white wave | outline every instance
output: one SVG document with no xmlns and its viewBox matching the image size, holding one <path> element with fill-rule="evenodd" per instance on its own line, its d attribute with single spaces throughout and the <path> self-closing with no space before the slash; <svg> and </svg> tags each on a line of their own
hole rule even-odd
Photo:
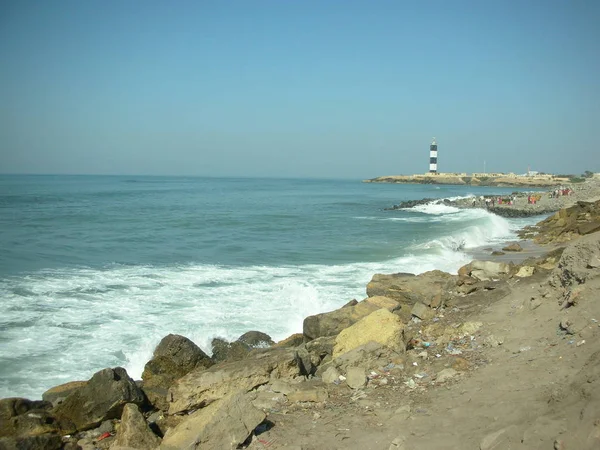
<svg viewBox="0 0 600 450">
<path fill-rule="evenodd" d="M 337 308 L 353 298 L 360 300 L 366 297 L 365 287 L 374 273 L 408 272 L 415 273 L 436 269 L 455 271 L 468 260 L 466 255 L 445 250 L 434 254 L 414 254 L 382 262 L 326 266 L 312 265 L 281 267 L 256 266 L 236 267 L 197 265 L 163 267 L 141 266 L 116 266 L 103 269 L 67 269 L 41 272 L 24 277 L 13 277 L 0 280 L 0 295 L 3 299 L 3 314 L 0 320 L 1 337 L 0 358 L 10 369 L 10 376 L 0 376 L 0 397 L 19 396 L 39 398 L 46 389 L 67 381 L 88 379 L 94 372 L 106 367 L 124 366 L 133 378 L 138 380 L 157 343 L 169 333 L 181 334 L 189 338 L 210 355 L 210 341 L 218 336 L 232 341 L 248 330 L 260 330 L 279 340 L 302 330 L 303 319 L 308 316 Z"/>
<path fill-rule="evenodd" d="M 408 210 L 413 211 L 417 211 L 426 214 L 438 215 L 443 214 L 448 214 L 455 213 L 461 211 L 461 209 L 451 206 L 440 203 L 435 202 L 431 202 L 423 205 L 418 205 L 408 209 Z"/>
<path fill-rule="evenodd" d="M 512 226 L 509 220 L 480 209 L 468 209 L 452 215 L 452 217 L 445 216 L 445 220 L 449 222 L 464 222 L 464 227 L 425 243 L 415 245 L 415 249 L 441 249 L 459 251 L 490 245 L 516 238 L 517 227 Z"/>
</svg>

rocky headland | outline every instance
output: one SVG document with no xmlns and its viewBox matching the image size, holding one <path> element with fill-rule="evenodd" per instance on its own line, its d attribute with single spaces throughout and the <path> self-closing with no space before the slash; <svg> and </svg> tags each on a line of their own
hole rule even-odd
<svg viewBox="0 0 600 450">
<path fill-rule="evenodd" d="M 86 380 L 70 382 L 47 390 L 40 399 L 8 398 L 0 400 L 0 449 L 277 449 L 313 450 L 320 449 L 432 450 L 441 449 L 568 449 L 600 449 L 600 202 L 577 202 L 522 233 L 548 247 L 548 252 L 540 256 L 524 257 L 521 245 L 507 245 L 504 249 L 520 258 L 470 262 L 455 275 L 436 270 L 418 275 L 405 273 L 375 274 L 367 286 L 364 300 L 352 300 L 339 309 L 305 318 L 303 332 L 276 343 L 266 334 L 253 330 L 233 342 L 214 339 L 211 357 L 184 336 L 168 335 L 158 344 L 139 381 L 131 379 L 124 368 L 105 368 Z"/>
<path fill-rule="evenodd" d="M 410 184 L 435 184 L 458 185 L 486 186 L 505 187 L 551 187 L 569 183 L 571 177 L 565 176 L 542 175 L 536 176 L 526 176 L 510 174 L 473 174 L 470 176 L 465 173 L 460 174 L 452 173 L 447 173 L 429 174 L 423 174 L 384 176 L 377 177 L 372 179 L 362 180 L 366 183 L 387 183 Z"/>
<path fill-rule="evenodd" d="M 429 198 L 405 201 L 385 209 L 398 210 L 431 203 L 441 204 L 463 209 L 474 208 L 485 209 L 497 215 L 505 217 L 526 217 L 550 214 L 573 205 L 580 201 L 592 201 L 600 199 L 600 178 L 594 177 L 580 183 L 563 185 L 561 189 L 557 188 L 544 192 L 515 192 L 510 195 L 489 194 L 452 200 L 448 199 L 439 199 Z"/>
</svg>

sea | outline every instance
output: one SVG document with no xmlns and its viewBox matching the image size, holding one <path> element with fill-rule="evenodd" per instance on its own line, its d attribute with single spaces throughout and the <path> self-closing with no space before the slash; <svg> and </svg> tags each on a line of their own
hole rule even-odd
<svg viewBox="0 0 600 450">
<path fill-rule="evenodd" d="M 450 198 L 514 192 L 515 188 L 382 184 L 365 183 L 355 180 L 120 176 L 0 175 L 0 398 L 14 396 L 39 399 L 46 389 L 69 381 L 89 379 L 96 371 L 109 367 L 123 366 L 133 378 L 138 380 L 157 343 L 170 332 L 187 336 L 209 354 L 214 336 L 234 340 L 249 329 L 265 332 L 277 341 L 301 331 L 304 317 L 338 308 L 353 299 L 366 298 L 366 285 L 374 273 L 421 272 L 438 269 L 454 273 L 484 247 L 496 247 L 515 237 L 516 230 L 541 218 L 506 219 L 479 209 L 460 210 L 436 202 L 406 210 L 384 210 L 402 201 L 426 198 Z"/>
</svg>

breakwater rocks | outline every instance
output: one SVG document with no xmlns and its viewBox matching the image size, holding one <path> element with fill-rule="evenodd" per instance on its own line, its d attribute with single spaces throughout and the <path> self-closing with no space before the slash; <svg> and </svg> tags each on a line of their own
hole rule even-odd
<svg viewBox="0 0 600 450">
<path fill-rule="evenodd" d="M 591 178 L 582 183 L 564 186 L 562 190 L 554 190 L 546 192 L 514 192 L 509 195 L 493 195 L 475 196 L 453 199 L 437 199 L 429 198 L 405 201 L 386 209 L 391 210 L 405 209 L 428 204 L 441 204 L 462 209 L 475 208 L 485 209 L 497 215 L 510 218 L 527 217 L 552 214 L 562 209 L 570 207 L 581 201 L 594 201 L 600 199 L 600 178 Z"/>
<path fill-rule="evenodd" d="M 248 332 L 232 343 L 215 338 L 210 357 L 185 336 L 169 335 L 160 341 L 140 380 L 133 380 L 122 367 L 99 370 L 88 380 L 71 382 L 47 390 L 40 400 L 9 398 L 0 400 L 0 449 L 148 449 L 323 448 L 493 448 L 511 441 L 528 448 L 550 448 L 556 438 L 571 445 L 562 448 L 598 448 L 597 413 L 600 409 L 600 376 L 598 372 L 600 304 L 594 300 L 600 290 L 600 237 L 596 223 L 600 213 L 600 202 L 578 205 L 531 230 L 542 236 L 547 227 L 556 237 L 568 236 L 574 241 L 543 256 L 517 264 L 495 261 L 473 261 L 452 274 L 436 270 L 417 275 L 403 273 L 375 274 L 366 287 L 366 299 L 354 300 L 336 310 L 305 318 L 302 332 L 275 344 L 264 332 Z M 436 433 L 428 433 L 435 422 Z"/>
<path fill-rule="evenodd" d="M 477 208 L 486 210 L 497 215 L 510 218 L 527 217 L 554 213 L 560 208 L 560 203 L 556 202 L 530 203 L 527 193 L 516 192 L 508 196 L 501 196 L 493 195 L 477 196 L 455 199 L 437 199 L 429 198 L 405 201 L 384 210 L 397 210 L 413 208 L 417 206 L 430 204 L 437 205 L 441 205 L 463 209 Z"/>
</svg>

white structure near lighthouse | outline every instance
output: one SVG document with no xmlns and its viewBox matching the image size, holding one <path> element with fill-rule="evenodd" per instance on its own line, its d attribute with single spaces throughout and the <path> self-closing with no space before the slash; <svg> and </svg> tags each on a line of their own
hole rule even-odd
<svg viewBox="0 0 600 450">
<path fill-rule="evenodd" d="M 438 157 L 437 145 L 435 137 L 434 137 L 430 146 L 430 156 L 429 173 L 432 174 L 436 174 L 438 173 L 437 168 L 437 155 Z"/>
</svg>

